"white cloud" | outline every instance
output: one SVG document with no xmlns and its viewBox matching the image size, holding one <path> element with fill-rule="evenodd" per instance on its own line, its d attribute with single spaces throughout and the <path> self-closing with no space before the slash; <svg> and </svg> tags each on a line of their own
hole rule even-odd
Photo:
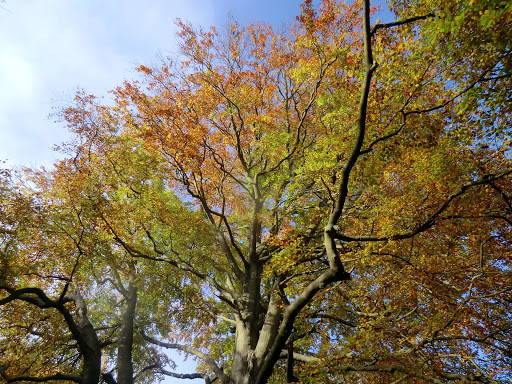
<svg viewBox="0 0 512 384">
<path fill-rule="evenodd" d="M 10 107 L 14 107 L 13 102 L 17 99 L 32 99 L 34 95 L 34 91 L 38 81 L 31 61 L 25 57 L 21 51 L 12 45 L 7 45 L 2 47 L 2 54 L 0 57 L 0 72 L 2 75 L 2 80 L 1 84 L 3 90 L 10 90 L 9 94 L 5 92 L 0 93 L 0 104 L 5 105 Z"/>
<path fill-rule="evenodd" d="M 20 164 L 27 165 L 51 165 L 55 154 L 49 149 L 66 138 L 65 128 L 45 118 L 51 112 L 51 106 L 61 105 L 61 97 L 71 97 L 77 87 L 83 87 L 90 93 L 103 94 L 133 75 L 134 62 L 151 63 L 159 50 L 172 49 L 174 30 L 173 20 L 179 17 L 189 20 L 196 24 L 213 24 L 213 4 L 205 0 L 190 2 L 157 0 L 153 1 L 131 0 L 75 0 L 50 0 L 46 1 L 26 0 L 4 3 L 5 10 L 0 10 L 0 160 L 8 159 L 10 165 Z"/>
</svg>

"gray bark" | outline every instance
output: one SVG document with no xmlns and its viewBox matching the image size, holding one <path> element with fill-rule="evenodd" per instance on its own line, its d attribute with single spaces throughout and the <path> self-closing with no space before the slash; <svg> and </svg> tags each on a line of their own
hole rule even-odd
<svg viewBox="0 0 512 384">
<path fill-rule="evenodd" d="M 133 342 L 134 318 L 137 301 L 137 288 L 130 282 L 126 294 L 126 301 L 127 305 L 123 316 L 118 344 L 117 365 L 117 384 L 133 384 L 133 369 L 132 356 Z"/>
</svg>

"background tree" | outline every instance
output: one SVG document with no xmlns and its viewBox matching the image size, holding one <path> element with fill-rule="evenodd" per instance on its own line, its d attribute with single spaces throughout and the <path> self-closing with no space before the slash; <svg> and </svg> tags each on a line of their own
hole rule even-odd
<svg viewBox="0 0 512 384">
<path fill-rule="evenodd" d="M 38 204 L 36 199 L 15 187 L 12 182 L 11 171 L 2 172 L 1 187 L 2 210 L 0 231 L 2 247 L 0 251 L 0 288 L 4 296 L 0 300 L 2 315 L 0 321 L 2 332 L 1 340 L 2 359 L 0 367 L 0 376 L 8 382 L 25 381 L 69 380 L 82 383 L 96 383 L 100 372 L 101 352 L 97 335 L 87 315 L 87 308 L 79 289 L 70 289 L 71 278 L 61 272 L 66 267 L 60 258 L 57 266 L 52 257 L 54 243 L 48 238 L 49 233 L 41 227 L 44 207 Z M 60 242 L 61 251 L 66 254 L 69 249 L 64 242 Z M 13 377 L 6 373 L 7 369 L 21 373 Z M 82 366 L 76 374 L 71 369 L 76 368 L 82 358 Z M 58 289 L 57 298 L 53 299 L 48 292 L 54 293 Z M 45 243 L 44 247 L 36 247 L 39 242 Z M 74 310 L 69 307 L 70 302 L 74 303 Z M 38 226 L 38 232 L 34 232 L 34 226 Z"/>
<path fill-rule="evenodd" d="M 242 27 L 233 22 L 224 30 L 197 30 L 181 21 L 182 60 L 163 60 L 160 68 L 140 67 L 141 81 L 127 83 L 113 91 L 113 104 L 104 105 L 95 97 L 79 92 L 75 104 L 61 113 L 77 140 L 64 148 L 70 156 L 49 173 L 33 172 L 31 181 L 63 240 L 33 226 L 40 240 L 36 260 L 42 267 L 67 270 L 66 284 L 71 280 L 88 288 L 89 315 L 97 331 L 110 330 L 104 372 L 116 367 L 118 382 L 149 381 L 166 374 L 173 376 L 162 348 L 180 350 L 198 358 L 200 373 L 185 376 L 223 383 L 310 382 L 500 382 L 510 375 L 511 294 L 511 228 L 512 220 L 509 106 L 510 58 L 510 6 L 500 3 L 484 4 L 392 3 L 398 22 L 370 24 L 370 2 L 346 4 L 325 0 L 316 9 L 310 1 L 304 2 L 301 15 L 285 34 L 260 23 Z M 30 259 L 29 240 L 24 237 L 12 254 Z"/>
</svg>

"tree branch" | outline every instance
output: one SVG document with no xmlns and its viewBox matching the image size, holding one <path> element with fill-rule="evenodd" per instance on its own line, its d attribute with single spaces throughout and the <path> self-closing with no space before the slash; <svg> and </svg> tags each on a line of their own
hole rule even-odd
<svg viewBox="0 0 512 384">
<path fill-rule="evenodd" d="M 155 345 L 170 349 L 174 349 L 186 352 L 191 354 L 199 358 L 205 362 L 214 372 L 223 384 L 231 383 L 229 377 L 217 364 L 213 359 L 206 354 L 194 348 L 185 345 L 174 343 L 166 343 L 153 338 L 147 335 L 141 330 L 141 335 L 143 339 Z"/>
<path fill-rule="evenodd" d="M 321 361 L 321 359 L 316 357 L 302 354 L 295 352 L 293 352 L 293 360 L 294 360 L 306 363 L 317 363 Z M 289 354 L 287 350 L 283 350 L 280 354 L 280 358 L 287 358 Z"/>
<path fill-rule="evenodd" d="M 10 377 L 12 376 L 7 375 L 6 371 L 9 367 L 9 364 L 5 364 L 0 367 L 0 376 L 8 383 L 21 382 L 25 381 L 26 382 L 45 382 L 53 380 L 72 381 L 81 384 L 83 381 L 83 377 L 79 376 L 70 375 L 59 373 L 52 375 L 39 377 L 29 376 L 16 376 Z"/>
<path fill-rule="evenodd" d="M 379 29 L 385 29 L 404 25 L 412 23 L 418 21 L 422 20 L 426 20 L 428 18 L 433 17 L 436 15 L 434 13 L 430 13 L 425 15 L 413 17 L 402 20 L 400 20 L 393 22 L 382 24 L 376 24 L 371 30 L 370 35 L 374 35 Z"/>
<path fill-rule="evenodd" d="M 338 372 L 374 372 L 389 373 L 402 372 L 434 384 L 442 384 L 446 382 L 437 378 L 423 374 L 420 370 L 415 371 L 400 365 L 382 365 L 372 364 L 370 365 L 357 366 L 353 365 L 337 365 L 336 368 Z M 486 377 L 479 375 L 466 375 L 455 373 L 443 372 L 439 372 L 439 375 L 443 378 L 449 380 L 471 381 L 475 382 L 488 383 L 489 381 Z"/>
<path fill-rule="evenodd" d="M 182 374 L 168 371 L 161 368 L 156 371 L 167 376 L 180 379 L 196 379 L 203 378 L 205 382 L 205 384 L 210 384 L 212 381 L 209 377 L 208 375 L 202 373 Z"/>
<path fill-rule="evenodd" d="M 354 237 L 339 233 L 334 234 L 336 239 L 349 242 L 358 241 L 384 241 L 408 239 L 431 228 L 437 221 L 442 213 L 446 211 L 454 199 L 464 194 L 468 189 L 478 185 L 489 184 L 493 181 L 499 179 L 512 173 L 512 170 L 508 170 L 496 175 L 485 175 L 474 181 L 468 182 L 462 185 L 459 190 L 451 194 L 437 210 L 428 218 L 414 229 L 408 232 L 404 233 L 387 236 L 377 237 L 379 236 L 362 236 Z"/>
</svg>

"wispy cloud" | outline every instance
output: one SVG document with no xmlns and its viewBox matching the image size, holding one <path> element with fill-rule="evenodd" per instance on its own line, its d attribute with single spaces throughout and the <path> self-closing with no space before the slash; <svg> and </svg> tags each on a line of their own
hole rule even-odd
<svg viewBox="0 0 512 384">
<path fill-rule="evenodd" d="M 192 2 L 156 0 L 151 2 L 136 0 L 107 0 L 83 1 L 51 0 L 45 1 L 27 0 L 23 1 L 8 1 L 3 4 L 5 10 L 0 9 L 0 159 L 7 159 L 11 165 L 51 165 L 54 157 L 49 147 L 66 139 L 65 129 L 46 118 L 51 111 L 51 105 L 59 105 L 63 96 L 71 97 L 77 87 L 82 87 L 93 93 L 102 94 L 133 75 L 134 62 L 151 62 L 159 50 L 170 49 L 175 41 L 173 20 L 180 17 L 202 25 L 213 24 L 213 5 L 209 0 Z"/>
</svg>

